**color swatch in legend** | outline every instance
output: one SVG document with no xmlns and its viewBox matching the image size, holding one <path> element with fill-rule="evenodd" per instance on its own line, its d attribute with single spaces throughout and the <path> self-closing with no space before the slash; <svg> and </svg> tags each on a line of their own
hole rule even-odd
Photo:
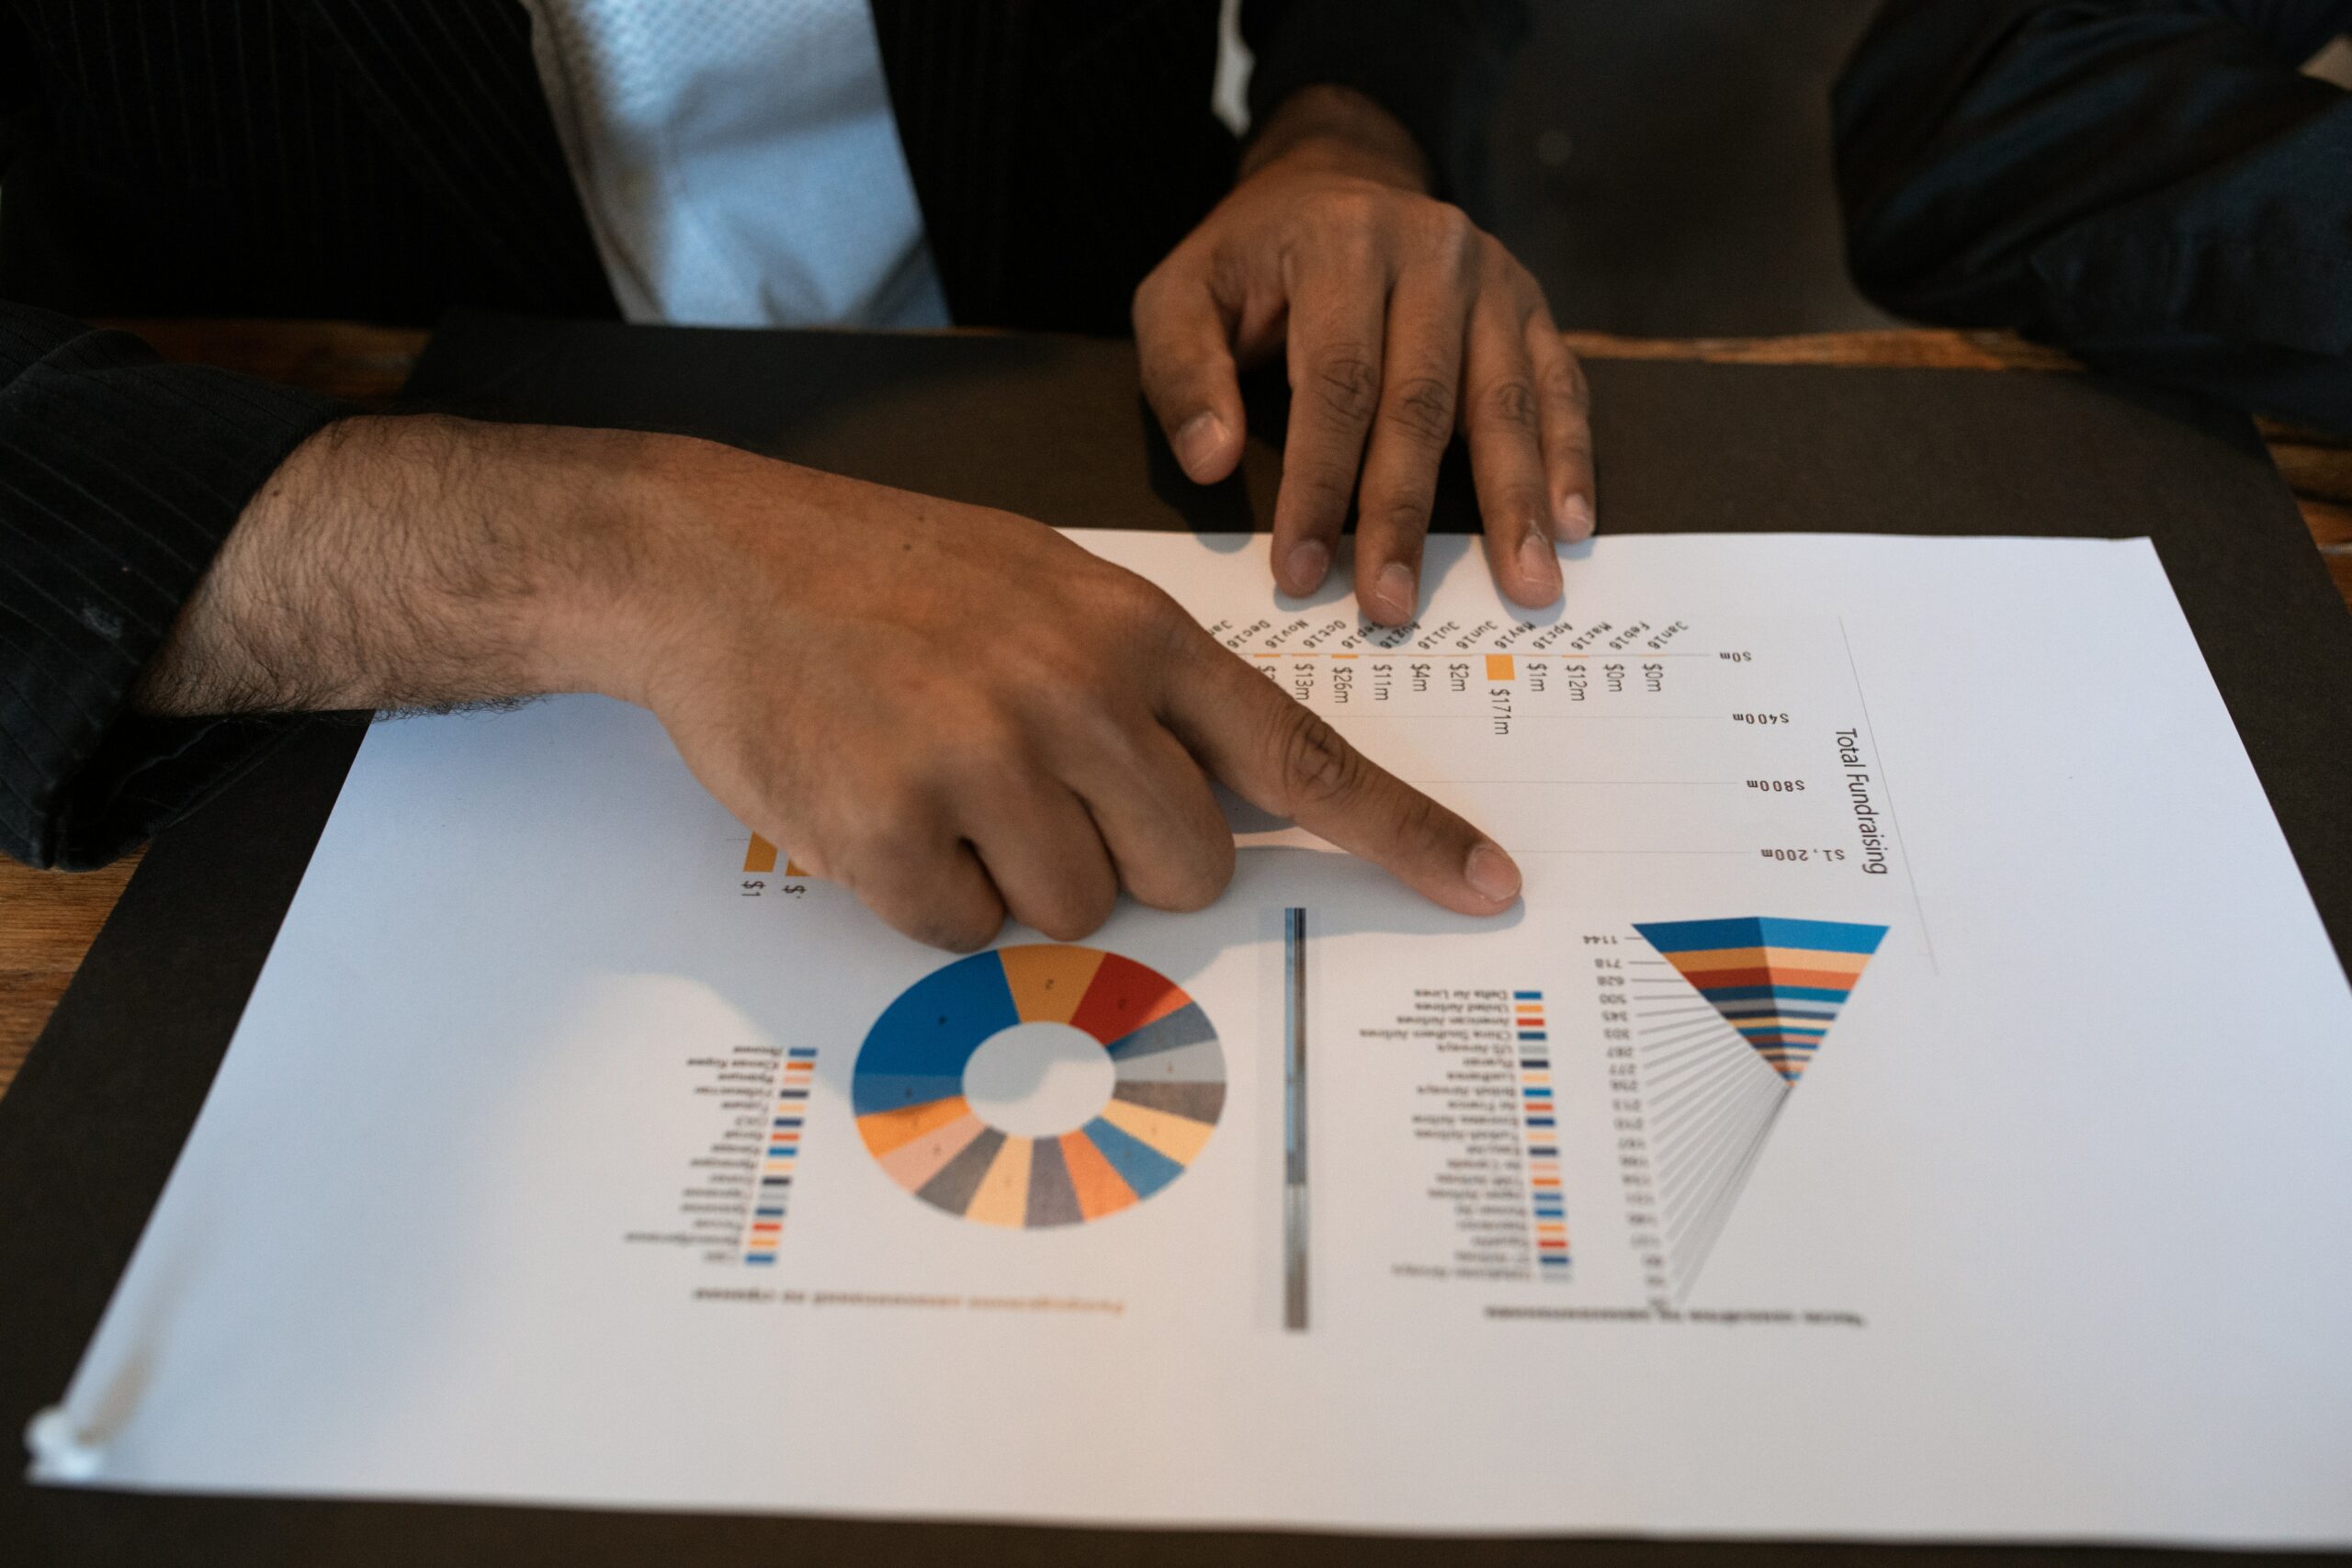
<svg viewBox="0 0 2352 1568">
<path fill-rule="evenodd" d="M 814 1048 L 789 1048 L 782 1070 L 764 1144 L 752 1220 L 745 1238 L 743 1260 L 747 1265 L 769 1266 L 775 1264 L 789 1204 L 793 1177 L 801 1144 L 817 1053 Z"/>
<path fill-rule="evenodd" d="M 881 1014 L 862 1045 L 852 1077 L 853 1107 L 864 1142 L 889 1178 L 927 1203 L 965 1219 L 1012 1228 L 1044 1228 L 1094 1221 L 1160 1191 L 1202 1153 L 1223 1107 L 1227 1075 L 1218 1039 L 1203 1009 L 1168 977 L 1118 954 L 1078 946 L 1036 943 L 982 953 L 946 964 L 909 987 Z M 1094 1037 L 1114 1068 L 1110 1098 L 1081 1124 L 1057 1136 L 1022 1136 L 989 1124 L 965 1097 L 965 1069 L 985 1043 L 1023 1024 L 1062 1024 Z"/>
<path fill-rule="evenodd" d="M 1537 989 L 1513 992 L 1514 1022 L 1519 1060 L 1529 1183 L 1539 1274 L 1545 1279 L 1566 1279 L 1571 1257 L 1561 1178 L 1557 1111 L 1543 993 Z"/>
<path fill-rule="evenodd" d="M 1889 928 L 1883 925 L 1767 918 L 1737 919 L 1637 924 L 1636 930 L 1789 1084 L 1797 1082 Z"/>
</svg>

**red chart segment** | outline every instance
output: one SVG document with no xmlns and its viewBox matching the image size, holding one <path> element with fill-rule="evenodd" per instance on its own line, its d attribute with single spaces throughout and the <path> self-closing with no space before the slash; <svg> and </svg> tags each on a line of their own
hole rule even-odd
<svg viewBox="0 0 2352 1568">
<path fill-rule="evenodd" d="M 1120 954 L 1063 944 L 1033 944 L 983 953 L 946 964 L 903 991 L 870 1030 L 853 1072 L 852 1099 L 862 1137 L 887 1176 L 924 1201 L 965 1219 L 1012 1228 L 1043 1228 L 1085 1223 L 1130 1206 L 1170 1184 L 1205 1147 L 1224 1103 L 1225 1072 L 1219 1042 L 1204 1012 L 1175 982 Z M 1067 1024 L 1092 1035 L 1113 1062 L 1111 1098 L 1082 1125 L 1055 1137 L 1026 1137 L 989 1125 L 963 1097 L 964 1070 L 982 1043 L 1024 1023 Z"/>
</svg>

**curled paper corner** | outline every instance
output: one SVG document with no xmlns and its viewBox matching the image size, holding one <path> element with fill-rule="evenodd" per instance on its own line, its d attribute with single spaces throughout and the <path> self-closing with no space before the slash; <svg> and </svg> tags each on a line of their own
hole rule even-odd
<svg viewBox="0 0 2352 1568">
<path fill-rule="evenodd" d="M 32 1476 L 37 1481 L 69 1483 L 85 1483 L 96 1478 L 102 1461 L 102 1449 L 76 1427 L 64 1407 L 52 1405 L 36 1414 L 26 1426 L 25 1443 L 32 1460 Z"/>
</svg>

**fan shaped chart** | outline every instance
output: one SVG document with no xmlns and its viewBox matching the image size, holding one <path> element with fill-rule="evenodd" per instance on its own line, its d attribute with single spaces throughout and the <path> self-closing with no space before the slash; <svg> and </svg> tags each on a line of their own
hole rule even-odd
<svg viewBox="0 0 2352 1568">
<path fill-rule="evenodd" d="M 1758 917 L 1639 924 L 1634 929 L 1660 957 L 1629 963 L 1639 1062 L 1664 1247 L 1678 1290 L 1688 1290 L 1727 1221 L 1788 1096 L 1806 1071 L 1888 928 L 1879 925 Z"/>
<path fill-rule="evenodd" d="M 1227 1073 L 1216 1035 L 1204 1010 L 1169 978 L 1120 954 L 1078 946 L 1037 943 L 981 953 L 946 964 L 903 991 L 872 1026 L 852 1073 L 853 1107 L 864 1143 L 891 1179 L 929 1204 L 970 1221 L 1007 1227 L 1043 1228 L 1092 1222 L 1161 1191 L 1199 1156 L 1224 1106 Z M 981 1047 L 1005 1031 L 1034 1023 L 1068 1024 L 1098 1043 L 1114 1069 L 1109 1098 L 1090 1118 L 1059 1136 L 1022 1136 L 990 1124 L 967 1098 L 966 1069 Z"/>
</svg>

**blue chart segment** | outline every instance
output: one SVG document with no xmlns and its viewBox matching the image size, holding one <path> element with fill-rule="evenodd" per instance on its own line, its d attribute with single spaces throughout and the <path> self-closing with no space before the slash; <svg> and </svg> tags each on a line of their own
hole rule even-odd
<svg viewBox="0 0 2352 1568">
<path fill-rule="evenodd" d="M 1792 1089 L 1811 1066 L 1888 930 L 1884 925 L 1769 917 L 1637 923 L 1634 929 L 1659 958 L 1629 961 L 1634 1029 L 1656 1184 L 1656 1221 L 1659 1248 L 1678 1296 L 1689 1289 L 1726 1224 Z"/>
<path fill-rule="evenodd" d="M 910 987 L 883 1011 L 862 1045 L 852 1077 L 853 1107 L 864 1142 L 888 1176 L 927 1203 L 968 1220 L 1013 1228 L 1044 1228 L 1086 1223 L 1130 1206 L 1165 1189 L 1200 1155 L 1224 1106 L 1225 1067 L 1217 1036 L 1202 1009 L 1172 980 L 1118 954 L 1069 945 L 1038 944 L 1001 949 L 949 963 Z M 1094 1037 L 1114 1069 L 1112 1096 L 1085 1123 L 1057 1136 L 1022 1137 L 989 1124 L 964 1096 L 965 1070 L 977 1052 L 993 1037 L 1026 1023 L 1063 1024 Z"/>
</svg>

